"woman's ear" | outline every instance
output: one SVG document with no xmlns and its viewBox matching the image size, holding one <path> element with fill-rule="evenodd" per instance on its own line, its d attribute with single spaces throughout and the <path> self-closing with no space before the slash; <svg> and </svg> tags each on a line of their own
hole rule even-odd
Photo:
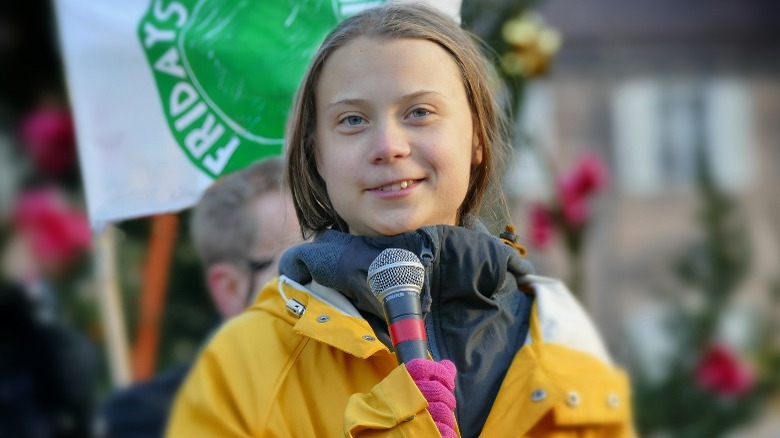
<svg viewBox="0 0 780 438">
<path fill-rule="evenodd" d="M 311 150 L 314 156 L 315 165 L 318 175 L 322 178 L 321 160 L 319 151 L 316 145 L 316 141 L 312 141 L 312 145 Z"/>
<path fill-rule="evenodd" d="M 474 145 L 472 149 L 472 158 L 471 162 L 474 167 L 482 163 L 483 157 L 483 147 L 481 142 L 478 138 L 474 141 Z"/>
</svg>

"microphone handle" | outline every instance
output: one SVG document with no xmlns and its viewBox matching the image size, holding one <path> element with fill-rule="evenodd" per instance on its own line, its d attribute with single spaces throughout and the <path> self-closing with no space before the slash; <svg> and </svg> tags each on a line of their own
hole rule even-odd
<svg viewBox="0 0 780 438">
<path fill-rule="evenodd" d="M 427 347 L 426 342 L 418 340 L 410 340 L 394 345 L 397 358 L 399 365 L 407 363 L 414 359 L 428 359 Z"/>
<path fill-rule="evenodd" d="M 383 300 L 385 315 L 387 320 L 392 343 L 394 347 L 399 364 L 406 363 L 415 358 L 428 359 L 427 338 L 424 323 L 421 312 L 419 293 L 412 291 L 399 291 L 390 294 Z"/>
</svg>

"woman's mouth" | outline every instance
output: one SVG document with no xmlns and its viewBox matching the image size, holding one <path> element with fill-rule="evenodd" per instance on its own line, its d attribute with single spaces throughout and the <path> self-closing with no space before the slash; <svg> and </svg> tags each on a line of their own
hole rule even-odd
<svg viewBox="0 0 780 438">
<path fill-rule="evenodd" d="M 419 180 L 409 179 L 411 180 L 406 180 L 389 184 L 383 186 L 377 187 L 372 190 L 387 192 L 393 192 L 405 189 L 417 183 Z"/>
</svg>

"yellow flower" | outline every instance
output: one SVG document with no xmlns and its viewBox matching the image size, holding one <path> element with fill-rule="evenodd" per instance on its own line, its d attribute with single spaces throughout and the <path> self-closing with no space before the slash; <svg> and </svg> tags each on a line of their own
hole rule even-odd
<svg viewBox="0 0 780 438">
<path fill-rule="evenodd" d="M 546 27 L 540 31 L 537 43 L 539 51 L 547 55 L 553 55 L 559 50 L 562 44 L 562 37 L 558 31 L 550 27 Z"/>
<path fill-rule="evenodd" d="M 524 60 L 522 55 L 516 52 L 512 51 L 504 54 L 501 59 L 501 65 L 503 70 L 508 74 L 514 76 L 518 76 L 522 75 L 526 73 L 526 68 Z"/>
<path fill-rule="evenodd" d="M 519 46 L 528 46 L 534 43 L 538 36 L 539 32 L 539 28 L 538 24 L 530 20 L 524 16 L 507 21 L 502 28 L 502 35 L 509 44 Z"/>
</svg>

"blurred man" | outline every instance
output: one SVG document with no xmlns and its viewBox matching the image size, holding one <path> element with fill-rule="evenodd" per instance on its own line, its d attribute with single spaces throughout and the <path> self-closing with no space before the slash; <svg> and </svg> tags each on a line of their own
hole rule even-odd
<svg viewBox="0 0 780 438">
<path fill-rule="evenodd" d="M 300 231 L 294 208 L 287 189 L 283 185 L 283 161 L 279 158 L 270 158 L 218 179 L 202 196 L 192 215 L 192 239 L 201 260 L 209 293 L 219 314 L 226 320 L 241 312 L 252 300 L 256 291 L 276 274 L 279 256 L 290 246 L 300 241 Z M 188 369 L 190 364 L 171 369 L 147 382 L 135 385 L 112 396 L 106 404 L 103 414 L 104 437 L 109 438 L 150 437 L 163 436 L 165 424 L 173 398 Z"/>
<path fill-rule="evenodd" d="M 99 362 L 96 349 L 89 338 L 69 324 L 58 299 L 69 291 L 58 287 L 61 280 L 69 278 L 88 253 L 91 239 L 89 227 L 84 214 L 70 203 L 60 189 L 53 187 L 29 187 L 18 194 L 11 210 L 10 221 L 0 216 L 0 438 L 20 437 L 75 438 L 88 437 L 92 428 L 96 376 Z"/>
<path fill-rule="evenodd" d="M 206 274 L 207 285 L 217 309 L 223 317 L 228 318 L 241 312 L 251 300 L 255 291 L 277 274 L 278 258 L 290 246 L 300 241 L 300 231 L 294 208 L 288 192 L 283 186 L 283 161 L 279 158 L 272 158 L 254 164 L 243 170 L 223 177 L 215 182 L 204 194 L 195 209 L 192 221 L 192 237 Z"/>
</svg>

